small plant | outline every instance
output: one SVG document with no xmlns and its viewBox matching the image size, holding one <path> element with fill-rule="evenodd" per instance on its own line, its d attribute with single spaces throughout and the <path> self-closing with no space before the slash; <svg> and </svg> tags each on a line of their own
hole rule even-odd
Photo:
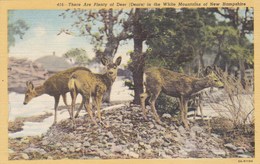
<svg viewBox="0 0 260 164">
<path fill-rule="evenodd" d="M 221 117 L 223 118 L 227 118 L 231 120 L 234 128 L 239 128 L 239 129 L 243 128 L 245 131 L 249 131 L 248 127 L 253 127 L 247 125 L 254 125 L 254 101 L 253 96 L 254 96 L 253 92 L 247 89 L 248 88 L 245 89 L 241 83 L 241 80 L 236 78 L 233 76 L 226 73 L 220 73 L 222 74 L 217 74 L 222 77 L 221 78 L 224 84 L 224 88 L 221 92 L 217 92 L 220 94 L 206 94 L 209 99 L 210 99 L 210 103 L 209 104 L 214 111 Z"/>
</svg>

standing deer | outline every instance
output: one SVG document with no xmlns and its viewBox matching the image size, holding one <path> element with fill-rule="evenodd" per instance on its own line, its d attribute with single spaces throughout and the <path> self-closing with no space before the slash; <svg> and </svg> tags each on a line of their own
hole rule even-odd
<svg viewBox="0 0 260 164">
<path fill-rule="evenodd" d="M 42 85 L 35 87 L 31 81 L 28 81 L 26 82 L 27 90 L 25 94 L 25 96 L 23 104 L 25 105 L 29 103 L 33 98 L 40 96 L 43 94 L 47 94 L 54 97 L 55 102 L 54 106 L 55 114 L 54 119 L 54 123 L 52 124 L 56 124 L 57 120 L 57 108 L 61 94 L 65 105 L 68 106 L 66 99 L 66 93 L 69 92 L 68 84 L 69 78 L 73 72 L 77 71 L 78 70 L 83 70 L 87 72 L 90 72 L 90 70 L 84 67 L 74 67 L 61 72 L 57 73 L 46 80 Z M 83 105 L 82 102 L 79 108 L 82 108 Z M 70 110 L 68 109 L 70 116 L 71 116 Z"/>
<path fill-rule="evenodd" d="M 97 124 L 93 117 L 93 114 L 91 110 L 90 99 L 90 97 L 92 97 L 92 101 L 98 112 L 98 118 L 100 122 L 101 123 L 102 123 L 101 119 L 101 115 L 100 108 L 102 102 L 102 98 L 105 92 L 112 87 L 112 85 L 116 78 L 117 74 L 118 66 L 120 65 L 122 57 L 118 57 L 115 62 L 115 63 L 104 58 L 101 59 L 101 63 L 105 66 L 106 66 L 106 72 L 103 74 L 96 74 L 88 71 L 80 70 L 74 72 L 71 76 L 68 84 L 72 97 L 72 103 L 71 107 L 72 119 L 73 125 L 74 123 L 74 119 L 73 115 L 75 106 L 76 98 L 78 93 L 82 95 L 83 102 L 82 102 L 92 121 L 96 124 Z M 75 116 L 77 117 L 81 109 L 78 109 L 78 110 Z"/>
<path fill-rule="evenodd" d="M 144 119 L 147 120 L 147 111 L 145 108 L 145 101 L 149 96 L 151 100 L 149 100 L 153 114 L 153 115 L 158 123 L 161 123 L 160 119 L 156 111 L 155 102 L 159 95 L 161 91 L 166 94 L 170 96 L 179 98 L 180 103 L 181 115 L 181 121 L 188 130 L 189 127 L 187 117 L 187 101 L 191 98 L 192 94 L 196 93 L 201 90 L 208 87 L 223 87 L 223 84 L 217 76 L 212 72 L 208 73 L 210 74 L 203 78 L 197 78 L 180 73 L 174 72 L 166 69 L 153 67 L 146 70 L 144 74 L 144 84 L 145 92 L 140 95 L 141 103 L 143 114 Z"/>
</svg>

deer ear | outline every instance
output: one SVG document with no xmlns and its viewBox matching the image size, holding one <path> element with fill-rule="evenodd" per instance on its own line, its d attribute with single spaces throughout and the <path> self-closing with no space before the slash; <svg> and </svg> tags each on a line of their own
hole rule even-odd
<svg viewBox="0 0 260 164">
<path fill-rule="evenodd" d="M 204 72 L 205 75 L 209 75 L 213 70 L 211 66 L 207 66 Z"/>
<path fill-rule="evenodd" d="M 26 85 L 29 90 L 33 90 L 34 88 L 34 86 L 32 82 L 31 81 L 27 81 L 26 84 Z"/>
<path fill-rule="evenodd" d="M 119 66 L 121 62 L 122 58 L 120 55 L 116 60 L 115 63 L 118 67 Z"/>
<path fill-rule="evenodd" d="M 104 57 L 101 58 L 101 62 L 104 66 L 108 65 L 108 59 Z"/>
</svg>

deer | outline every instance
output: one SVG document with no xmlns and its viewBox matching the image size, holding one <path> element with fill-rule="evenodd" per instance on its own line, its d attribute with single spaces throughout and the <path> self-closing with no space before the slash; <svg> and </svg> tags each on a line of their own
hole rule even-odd
<svg viewBox="0 0 260 164">
<path fill-rule="evenodd" d="M 207 76 L 202 78 L 198 78 L 181 73 L 174 72 L 163 68 L 152 67 L 145 70 L 144 75 L 144 92 L 140 95 L 140 99 L 143 116 L 144 119 L 147 120 L 147 110 L 145 107 L 145 100 L 150 97 L 149 101 L 152 111 L 153 116 L 158 124 L 162 124 L 162 123 L 158 115 L 155 107 L 155 103 L 158 97 L 161 92 L 165 93 L 167 95 L 174 97 L 179 98 L 181 122 L 187 130 L 189 129 L 189 125 L 187 117 L 187 110 L 188 112 L 187 104 L 192 95 L 205 88 L 212 87 L 216 87 L 220 88 L 224 86 L 224 85 L 220 78 L 214 73 L 213 69 Z"/>
<path fill-rule="evenodd" d="M 25 96 L 23 104 L 26 105 L 34 98 L 35 98 L 44 94 L 47 94 L 54 97 L 55 102 L 54 105 L 54 112 L 55 110 L 53 126 L 57 123 L 57 110 L 59 102 L 60 96 L 62 96 L 64 104 L 68 107 L 68 106 L 66 98 L 66 93 L 68 93 L 69 92 L 68 83 L 70 77 L 72 73 L 78 70 L 83 70 L 87 72 L 91 72 L 88 68 L 82 67 L 75 67 L 57 73 L 47 79 L 42 85 L 35 87 L 34 88 L 34 84 L 30 81 L 27 81 L 26 84 L 27 89 L 25 93 Z M 68 111 L 71 118 L 71 114 L 69 108 L 68 109 Z M 83 106 L 82 102 L 79 108 L 80 108 L 84 107 Z"/>
<path fill-rule="evenodd" d="M 121 57 L 118 57 L 114 63 L 110 60 L 107 60 L 105 57 L 101 58 L 101 62 L 106 68 L 106 70 L 104 74 L 100 74 L 94 73 L 88 71 L 80 70 L 75 71 L 71 76 L 68 83 L 68 87 L 70 91 L 72 98 L 71 110 L 72 116 L 72 122 L 74 127 L 74 119 L 73 115 L 75 107 L 76 98 L 78 94 L 82 95 L 83 102 L 82 102 L 92 121 L 96 126 L 98 124 L 97 123 L 93 117 L 93 114 L 91 109 L 90 98 L 92 98 L 93 105 L 94 105 L 97 110 L 98 115 L 98 119 L 101 124 L 103 124 L 102 120 L 101 119 L 101 113 L 100 109 L 102 101 L 103 96 L 107 90 L 108 91 L 111 88 L 117 76 L 117 71 L 122 59 Z M 76 117 L 77 117 L 81 109 L 82 108 L 79 108 L 75 116 Z"/>
</svg>

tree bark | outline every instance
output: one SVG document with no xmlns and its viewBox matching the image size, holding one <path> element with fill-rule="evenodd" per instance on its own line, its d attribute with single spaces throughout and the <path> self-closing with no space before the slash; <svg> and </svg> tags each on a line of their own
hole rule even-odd
<svg viewBox="0 0 260 164">
<path fill-rule="evenodd" d="M 143 42 L 145 39 L 143 30 L 141 25 L 139 21 L 140 19 L 141 13 L 141 9 L 136 9 L 134 19 L 133 25 L 134 45 L 134 52 L 135 53 L 131 54 L 132 63 L 130 68 L 132 68 L 131 70 L 133 74 L 134 88 L 134 98 L 133 103 L 136 104 L 140 104 L 140 94 L 143 93 L 143 82 L 144 64 L 145 66 L 144 58 L 144 54 L 142 53 L 143 45 L 142 47 Z"/>
</svg>

